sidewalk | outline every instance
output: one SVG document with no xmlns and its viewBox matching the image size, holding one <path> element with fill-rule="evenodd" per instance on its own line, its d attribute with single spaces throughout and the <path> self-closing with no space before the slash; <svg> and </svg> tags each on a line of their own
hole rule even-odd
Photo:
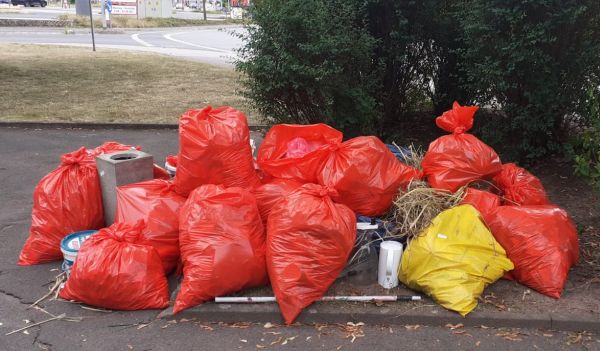
<svg viewBox="0 0 600 351">
<path fill-rule="evenodd" d="M 39 180 L 58 165 L 61 154 L 74 150 L 81 146 L 96 146 L 107 140 L 142 146 L 143 150 L 153 155 L 156 163 L 163 164 L 165 156 L 176 153 L 178 148 L 177 129 L 92 129 L 88 127 L 75 129 L 6 127 L 0 125 L 0 147 L 2 154 L 0 161 L 0 191 L 3 195 L 0 206 L 0 274 L 0 332 L 4 334 L 23 325 L 23 319 L 36 315 L 37 321 L 48 318 L 43 313 L 25 308 L 47 292 L 47 285 L 58 272 L 60 262 L 29 267 L 19 267 L 15 263 L 28 233 L 30 222 L 33 189 Z M 436 326 L 461 323 L 467 326 L 538 328 L 573 331 L 600 331 L 600 283 L 592 281 L 588 282 L 574 278 L 572 273 L 560 300 L 553 300 L 514 282 L 500 281 L 487 288 L 476 310 L 465 318 L 445 310 L 427 298 L 420 302 L 401 302 L 378 305 L 371 303 L 318 303 L 306 309 L 298 321 L 302 323 L 344 323 L 350 321 L 359 321 L 374 325 L 415 324 Z M 250 305 L 224 305 L 206 304 L 181 313 L 178 318 L 197 318 L 203 321 L 237 321 L 282 323 L 276 304 Z M 96 316 L 85 325 L 93 330 L 95 323 L 125 324 L 148 322 L 159 316 L 169 318 L 170 311 L 151 311 L 117 312 L 106 314 L 84 310 L 77 305 L 58 301 L 43 303 L 46 311 L 57 314 Z M 348 295 L 371 294 L 412 295 L 416 293 L 403 288 L 386 291 L 373 282 L 377 278 L 353 277 L 340 280 L 332 288 L 328 294 Z M 244 292 L 249 296 L 273 296 L 269 288 L 263 288 Z M 67 322 L 51 326 L 67 337 L 71 325 Z M 551 196 L 560 188 L 546 188 Z"/>
</svg>

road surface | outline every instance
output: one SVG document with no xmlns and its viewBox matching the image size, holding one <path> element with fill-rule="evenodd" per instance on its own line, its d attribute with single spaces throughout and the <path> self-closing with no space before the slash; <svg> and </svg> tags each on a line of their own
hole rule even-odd
<svg viewBox="0 0 600 351">
<path fill-rule="evenodd" d="M 212 26 L 208 27 L 198 27 L 130 30 L 114 33 L 97 32 L 95 37 L 97 49 L 117 49 L 149 52 L 189 59 L 206 63 L 225 66 L 231 66 L 233 61 L 236 57 L 236 49 L 242 46 L 242 40 L 235 36 L 244 30 L 239 27 L 225 27 Z M 78 29 L 72 34 L 66 34 L 64 28 L 0 27 L 0 43 L 11 43 L 80 46 L 91 47 L 91 35 L 87 29 Z"/>
</svg>

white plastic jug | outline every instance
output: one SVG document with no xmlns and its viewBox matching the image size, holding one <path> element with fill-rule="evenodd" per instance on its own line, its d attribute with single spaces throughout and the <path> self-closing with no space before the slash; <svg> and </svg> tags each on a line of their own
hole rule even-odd
<svg viewBox="0 0 600 351">
<path fill-rule="evenodd" d="M 378 282 L 383 288 L 390 289 L 398 286 L 398 269 L 402 255 L 403 247 L 401 243 L 394 241 L 383 241 L 380 246 L 378 272 Z"/>
</svg>

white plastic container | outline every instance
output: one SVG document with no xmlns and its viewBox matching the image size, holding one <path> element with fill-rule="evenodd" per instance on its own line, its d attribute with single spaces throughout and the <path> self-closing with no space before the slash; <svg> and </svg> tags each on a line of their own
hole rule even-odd
<svg viewBox="0 0 600 351">
<path fill-rule="evenodd" d="M 378 270 L 378 282 L 383 288 L 390 289 L 398 286 L 398 272 L 403 250 L 403 246 L 401 243 L 394 241 L 383 241 L 380 246 Z"/>
</svg>

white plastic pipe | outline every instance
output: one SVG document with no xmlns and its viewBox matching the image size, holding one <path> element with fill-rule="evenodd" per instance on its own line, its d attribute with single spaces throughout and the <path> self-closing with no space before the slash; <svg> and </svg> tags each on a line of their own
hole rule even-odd
<svg viewBox="0 0 600 351">
<path fill-rule="evenodd" d="M 389 296 L 325 296 L 317 301 L 341 301 L 364 302 L 380 301 L 385 302 L 408 301 L 420 301 L 422 296 Z M 276 297 L 215 297 L 215 303 L 272 303 L 276 302 Z"/>
</svg>

